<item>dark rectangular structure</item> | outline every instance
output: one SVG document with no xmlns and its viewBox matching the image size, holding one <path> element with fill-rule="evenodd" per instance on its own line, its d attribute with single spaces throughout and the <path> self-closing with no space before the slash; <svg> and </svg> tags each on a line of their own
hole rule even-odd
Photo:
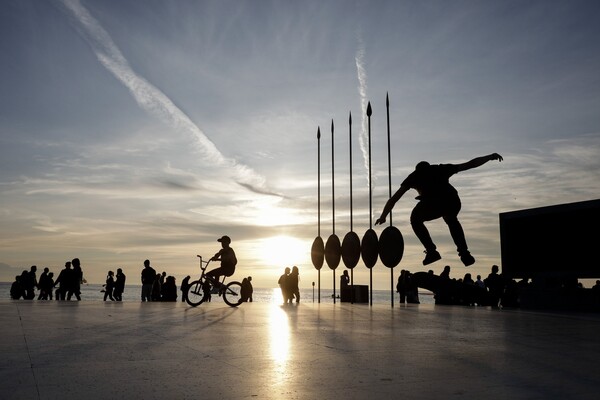
<svg viewBox="0 0 600 400">
<path fill-rule="evenodd" d="M 580 278 L 600 278 L 600 251 L 600 199 L 501 213 L 499 215 L 501 247 L 502 274 L 509 278 L 559 278 L 563 277 Z"/>
<path fill-rule="evenodd" d="M 366 303 L 370 302 L 369 301 L 369 294 L 368 285 L 354 285 L 349 287 L 346 289 L 342 289 L 340 295 L 340 302 Z"/>
</svg>

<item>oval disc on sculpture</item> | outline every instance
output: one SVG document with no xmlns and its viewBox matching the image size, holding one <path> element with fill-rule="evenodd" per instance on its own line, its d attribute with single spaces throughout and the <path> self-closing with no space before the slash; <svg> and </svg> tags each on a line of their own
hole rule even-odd
<svg viewBox="0 0 600 400">
<path fill-rule="evenodd" d="M 370 269 L 373 268 L 377 261 L 378 255 L 378 240 L 376 232 L 372 229 L 368 229 L 362 239 L 361 244 L 361 253 L 362 259 L 366 267 Z"/>
<path fill-rule="evenodd" d="M 347 268 L 352 269 L 357 265 L 360 259 L 361 251 L 361 245 L 360 240 L 358 236 L 354 231 L 349 231 L 345 236 L 342 242 L 341 255 L 342 253 L 342 259 L 344 263 Z"/>
<path fill-rule="evenodd" d="M 404 241 L 401 233 L 395 226 L 387 226 L 382 232 L 379 238 L 378 246 L 379 256 L 382 263 L 389 268 L 393 268 L 399 264 L 403 256 L 404 248 Z"/>
<path fill-rule="evenodd" d="M 324 261 L 324 257 L 325 251 L 323 239 L 318 235 L 313 242 L 311 250 L 311 258 L 314 266 L 318 271 L 322 268 Z"/>
<path fill-rule="evenodd" d="M 338 267 L 341 257 L 341 246 L 339 238 L 333 233 L 328 239 L 325 248 L 325 258 L 328 265 L 330 269 L 334 270 Z"/>
</svg>

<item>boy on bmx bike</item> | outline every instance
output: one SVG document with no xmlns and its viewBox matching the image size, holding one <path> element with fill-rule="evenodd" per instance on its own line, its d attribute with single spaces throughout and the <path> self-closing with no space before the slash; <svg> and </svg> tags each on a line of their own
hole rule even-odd
<svg viewBox="0 0 600 400">
<path fill-rule="evenodd" d="M 220 297 L 222 296 L 225 303 L 232 307 L 236 307 L 241 304 L 242 300 L 241 295 L 241 283 L 233 280 L 224 285 L 225 277 L 229 277 L 233 275 L 237 263 L 237 259 L 234 251 L 230 246 L 231 240 L 228 236 L 224 236 L 218 239 L 223 248 L 205 263 L 200 255 L 200 261 L 201 275 L 199 279 L 189 284 L 189 287 L 187 291 L 186 302 L 192 306 L 197 306 L 202 303 L 211 300 L 211 293 L 218 293 Z M 221 266 L 206 272 L 205 271 L 211 261 L 221 261 Z"/>
<path fill-rule="evenodd" d="M 221 261 L 221 266 L 207 272 L 206 275 L 212 277 L 217 286 L 220 284 L 220 277 L 223 276 L 230 277 L 235 271 L 237 260 L 234 250 L 230 247 L 231 239 L 226 235 L 216 240 L 221 243 L 222 249 L 213 256 L 210 260 L 213 261 Z"/>
</svg>

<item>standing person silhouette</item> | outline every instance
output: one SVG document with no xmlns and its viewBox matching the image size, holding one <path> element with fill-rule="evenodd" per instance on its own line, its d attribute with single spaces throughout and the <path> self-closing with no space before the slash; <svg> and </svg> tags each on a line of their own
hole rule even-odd
<svg viewBox="0 0 600 400">
<path fill-rule="evenodd" d="M 380 216 L 376 221 L 375 225 L 383 224 L 396 203 L 409 189 L 415 189 L 419 193 L 417 197 L 419 201 L 412 211 L 410 219 L 413 230 L 425 248 L 426 255 L 423 261 L 423 265 L 427 265 L 442 259 L 424 223 L 442 217 L 447 224 L 461 260 L 465 266 L 471 265 L 476 261 L 468 249 L 463 229 L 457 217 L 461 207 L 461 202 L 457 191 L 449 182 L 449 178 L 453 175 L 460 172 L 481 166 L 489 161 L 494 160 L 502 161 L 503 157 L 496 153 L 475 158 L 467 162 L 459 164 L 442 164 L 432 165 L 425 161 L 418 162 L 415 169 L 402 183 L 400 187 L 396 192 L 387 202 Z"/>
<path fill-rule="evenodd" d="M 30 271 L 26 273 L 25 278 L 26 276 L 25 285 L 25 299 L 33 300 L 35 297 L 35 288 L 38 287 L 38 282 L 36 276 L 37 266 L 33 265 L 30 269 Z"/>
<path fill-rule="evenodd" d="M 248 302 L 253 302 L 253 289 L 252 280 L 252 276 L 248 276 L 247 279 L 247 284 Z"/>
<path fill-rule="evenodd" d="M 72 295 L 74 295 L 79 302 L 81 299 L 81 285 L 84 281 L 83 277 L 83 273 L 80 262 L 79 258 L 75 258 L 71 260 L 71 262 L 73 268 L 72 277 L 73 277 L 71 290 L 67 294 L 67 300 L 70 300 Z"/>
<path fill-rule="evenodd" d="M 502 295 L 504 291 L 504 279 L 500 273 L 499 275 L 499 269 L 498 265 L 493 265 L 490 273 L 487 278 L 484 279 L 484 283 L 488 290 L 488 295 L 492 307 L 498 308 Z"/>
<path fill-rule="evenodd" d="M 186 301 L 189 288 L 190 287 L 189 282 L 191 278 L 188 274 L 186 277 L 184 277 L 181 283 L 180 289 L 182 293 L 182 298 L 181 296 L 182 302 L 185 302 Z"/>
<path fill-rule="evenodd" d="M 294 298 L 296 299 L 296 303 L 300 303 L 299 280 L 300 280 L 299 275 L 299 269 L 297 266 L 293 266 L 291 271 L 287 279 L 287 283 L 289 286 L 289 290 L 288 295 L 289 303 L 292 303 Z"/>
<path fill-rule="evenodd" d="M 251 287 L 249 287 L 250 283 L 247 277 L 244 277 L 241 283 L 241 287 L 240 296 L 242 302 L 248 302 L 250 299 L 250 291 Z"/>
<path fill-rule="evenodd" d="M 289 285 L 289 280 L 288 278 L 290 274 L 291 270 L 289 267 L 286 267 L 283 274 L 279 277 L 278 282 L 278 284 L 280 287 L 284 305 L 288 302 L 290 296 L 289 295 L 290 290 Z"/>
<path fill-rule="evenodd" d="M 114 288 L 113 295 L 116 301 L 122 301 L 122 295 L 124 291 L 126 279 L 126 275 L 123 273 L 121 268 L 117 269 L 115 284 Z"/>
<path fill-rule="evenodd" d="M 349 288 L 350 280 L 347 269 L 346 271 L 345 269 L 340 277 L 340 289 L 341 291 Z"/>
<path fill-rule="evenodd" d="M 48 291 L 48 282 L 49 268 L 45 267 L 39 279 L 38 284 L 39 290 L 40 288 L 39 294 L 37 299 L 40 300 L 44 299 L 45 300 L 47 299 Z M 52 290 L 50 286 L 50 294 Z"/>
<path fill-rule="evenodd" d="M 141 302 L 148 301 L 152 301 L 152 291 L 153 285 L 156 275 L 156 271 L 150 265 L 150 261 L 145 259 L 144 264 L 144 268 L 142 269 L 141 276 L 142 289 L 141 294 Z"/>
</svg>

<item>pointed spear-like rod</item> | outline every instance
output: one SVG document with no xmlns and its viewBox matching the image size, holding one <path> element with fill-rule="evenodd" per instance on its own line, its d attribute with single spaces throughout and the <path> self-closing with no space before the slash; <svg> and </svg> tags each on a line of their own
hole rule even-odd
<svg viewBox="0 0 600 400">
<path fill-rule="evenodd" d="M 352 164 L 352 116 L 350 110 L 349 115 L 349 159 L 350 189 L 350 231 L 353 232 L 353 186 L 352 179 L 353 175 Z M 354 268 L 350 268 L 350 284 L 352 289 L 351 294 L 351 303 L 354 303 L 353 273 Z"/>
<path fill-rule="evenodd" d="M 349 116 L 349 160 L 350 188 L 350 231 L 353 231 L 353 200 L 352 193 L 353 195 L 352 170 L 352 116 L 350 111 Z"/>
<path fill-rule="evenodd" d="M 371 120 L 372 110 L 370 102 L 368 102 L 367 111 L 366 111 L 368 118 L 368 157 L 369 193 L 369 229 L 372 229 L 372 184 L 371 161 Z"/>
<path fill-rule="evenodd" d="M 333 232 L 332 232 L 335 236 L 335 178 L 334 171 L 335 167 L 334 156 L 334 122 L 332 118 L 331 127 L 331 141 L 332 147 L 331 145 L 332 151 L 332 226 Z"/>
<path fill-rule="evenodd" d="M 369 180 L 369 229 L 372 229 L 372 184 L 371 161 L 371 120 L 372 110 L 370 102 L 368 102 L 367 111 L 366 111 L 368 118 L 368 158 Z M 373 306 L 373 283 L 372 268 L 369 268 L 370 282 L 370 305 Z"/>
<path fill-rule="evenodd" d="M 332 234 L 335 235 L 335 178 L 334 171 L 335 167 L 334 156 L 334 122 L 332 118 L 331 124 L 332 158 Z M 332 269 L 333 281 L 333 303 L 336 304 L 336 287 L 335 268 Z"/>
<path fill-rule="evenodd" d="M 389 103 L 389 95 L 390 94 L 386 93 L 386 106 L 387 122 L 387 126 L 388 164 L 388 191 L 389 195 L 388 198 L 392 198 L 392 194 L 391 167 L 391 153 L 390 126 Z M 390 282 L 391 304 L 392 309 L 394 306 L 394 268 L 390 268 Z M 390 226 L 392 226 L 392 213 L 390 212 L 389 216 L 390 222 Z"/>
<path fill-rule="evenodd" d="M 321 191 L 320 178 L 320 167 L 321 163 L 320 158 L 320 139 L 321 137 L 320 128 L 319 126 L 317 131 L 318 147 L 318 236 L 321 236 L 321 215 L 320 200 L 321 196 L 320 191 Z"/>
<path fill-rule="evenodd" d="M 389 198 L 393 197 L 392 196 L 392 189 L 391 166 L 391 149 L 390 130 L 390 126 L 389 103 L 389 95 L 390 94 L 386 93 L 386 102 L 387 124 L 387 141 L 388 149 L 387 147 L 388 153 L 388 184 L 389 182 L 388 188 Z M 390 226 L 393 226 L 392 219 L 392 213 L 390 210 L 389 216 Z"/>
<path fill-rule="evenodd" d="M 320 180 L 320 167 L 321 163 L 320 158 L 320 141 L 321 137 L 320 128 L 319 126 L 317 131 L 318 147 L 318 237 L 322 236 L 321 235 L 321 217 L 320 200 L 321 196 L 320 193 L 321 189 Z M 320 283 L 321 279 L 320 272 L 321 272 L 319 267 L 318 272 L 318 303 L 320 303 L 321 295 L 320 297 L 321 292 L 320 290 L 321 286 Z"/>
</svg>

